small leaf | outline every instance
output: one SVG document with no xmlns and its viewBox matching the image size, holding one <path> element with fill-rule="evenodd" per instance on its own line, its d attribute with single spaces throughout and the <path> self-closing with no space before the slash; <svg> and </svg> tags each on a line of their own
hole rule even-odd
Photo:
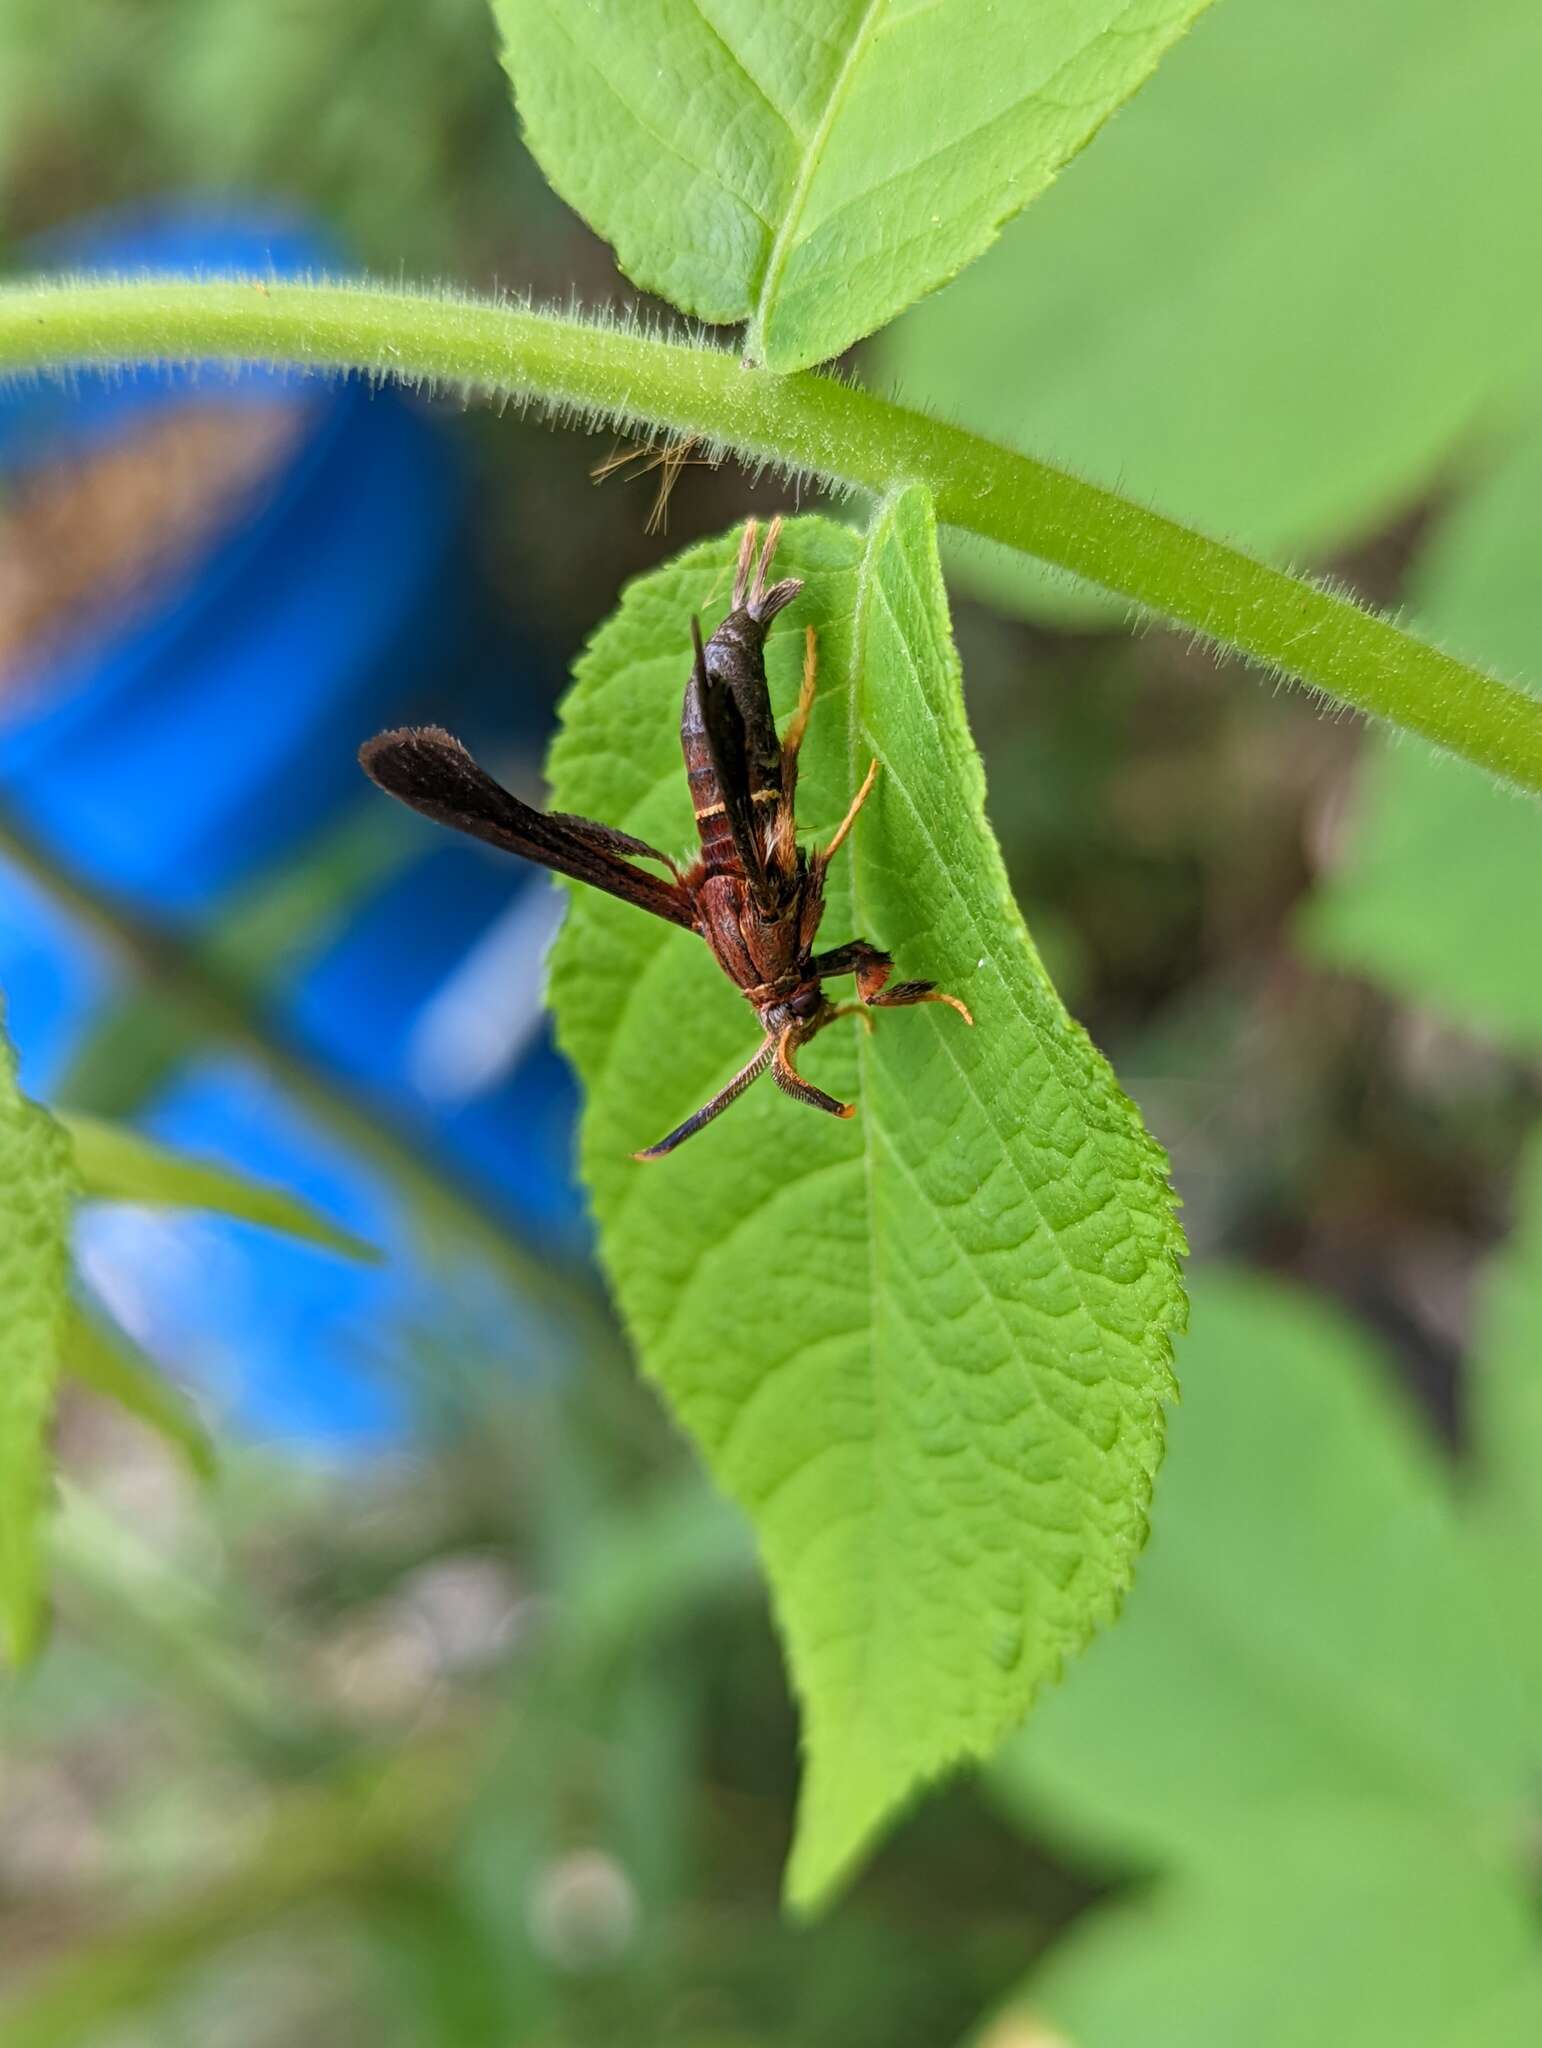
<svg viewBox="0 0 1542 2048">
<path fill-rule="evenodd" d="M 1542 1046 L 1542 806 L 1517 800 L 1468 764 L 1378 738 L 1367 753 L 1342 866 L 1307 904 L 1300 924 L 1314 955 L 1338 967 L 1374 976 L 1407 998 L 1431 1004 L 1459 1022 L 1493 1034 L 1526 1053 Z M 1470 648 L 1505 672 L 1542 681 L 1542 594 L 1536 570 L 1542 547 L 1542 418 L 1509 445 L 1504 461 L 1445 519 L 1415 569 L 1409 601 L 1434 639 Z"/>
<path fill-rule="evenodd" d="M 144 1205 L 207 1209 L 258 1224 L 366 1263 L 380 1263 L 381 1253 L 294 1194 L 231 1169 L 169 1150 L 131 1128 L 70 1111 L 59 1117 L 73 1142 L 84 1195 L 94 1198 L 126 1201 Z"/>
<path fill-rule="evenodd" d="M 1495 0 L 1470 11 L 1440 0 L 1227 0 L 1204 18 L 1115 125 L 992 252 L 945 293 L 910 313 L 877 347 L 880 371 L 965 425 L 1035 451 L 1265 555 L 1320 548 L 1373 529 L 1423 488 L 1482 414 L 1534 382 L 1533 336 L 1542 312 L 1542 211 L 1530 202 L 1542 179 L 1542 14 L 1531 0 Z M 1109 600 L 996 550 L 959 552 L 960 574 L 996 600 L 1037 611 L 1109 613 Z"/>
<path fill-rule="evenodd" d="M 1516 1194 L 1517 1214 L 1512 1234 L 1484 1273 L 1473 1355 L 1470 1396 L 1474 1444 L 1473 1511 L 1477 1533 L 1484 1544 L 1497 1598 L 1508 1619 L 1510 1639 L 1530 1678 L 1532 1724 L 1542 1729 L 1542 1628 L 1538 1624 L 1537 1587 L 1542 1578 L 1542 1321 L 1542 1129 L 1536 1129 L 1523 1155 Z"/>
<path fill-rule="evenodd" d="M 1158 1525 L 1120 1627 L 1098 1643 L 997 1766 L 996 1780 L 1012 1806 L 1062 1838 L 1128 1863 L 1199 1867 L 1246 1833 L 1265 1862 L 1272 1830 L 1301 1803 L 1458 1817 L 1462 1825 L 1503 1837 L 1528 1794 L 1535 1757 L 1517 1663 L 1498 1633 L 1483 1559 L 1460 1522 L 1445 1461 L 1399 1398 L 1390 1366 L 1341 1313 L 1265 1279 L 1213 1271 L 1194 1275 L 1182 1407 L 1175 1419 Z"/>
<path fill-rule="evenodd" d="M 1393 1812 L 1368 1827 L 1351 1814 L 1307 1810 L 1291 1815 L 1265 1840 L 1237 1838 L 1229 1858 L 1080 1921 L 1023 1989 L 1019 2009 L 1043 2025 L 1042 2041 L 1070 2041 L 1082 2048 L 1301 2048 L 1333 2042 L 1351 2048 L 1516 2048 L 1542 2038 L 1542 1975 L 1532 1907 L 1518 1878 L 1456 1830 Z M 1002 2048 L 1016 2037 L 1001 2023 Z"/>
<path fill-rule="evenodd" d="M 804 623 L 818 626 L 821 684 L 802 759 L 798 810 L 807 836 L 827 839 L 875 754 L 878 785 L 832 873 L 822 944 L 862 935 L 894 951 L 901 976 L 933 978 L 972 1004 L 976 1030 L 938 1006 L 883 1015 L 870 1039 L 856 1020 L 831 1027 L 802 1056 L 811 1078 L 859 1107 L 851 1122 L 819 1116 L 762 1085 L 673 1157 L 646 1167 L 628 1157 L 721 1087 L 757 1043 L 756 1020 L 698 940 L 590 892 L 577 892 L 553 968 L 561 1037 L 587 1083 L 582 1147 L 608 1270 L 642 1358 L 757 1531 L 802 1705 L 808 1766 L 788 1893 L 805 1907 L 828 1893 L 902 1801 L 953 1765 L 988 1754 L 1118 1601 L 1140 1547 L 1169 1386 L 1170 1333 L 1182 1316 L 1177 1233 L 1161 1153 L 1048 982 L 1014 903 L 984 813 L 984 781 L 964 716 L 929 502 L 915 489 L 884 505 L 867 539 L 819 518 L 790 524 L 776 570 L 805 578 L 805 593 L 767 650 L 778 712 L 795 700 Z M 687 844 L 692 821 L 677 732 L 693 609 L 708 631 L 724 609 L 735 536 L 691 551 L 632 586 L 581 662 L 551 762 L 555 801 L 672 849 Z"/>
<path fill-rule="evenodd" d="M 627 0 L 626 6 L 576 6 L 561 0 L 493 0 L 528 142 L 554 186 L 614 248 L 631 279 L 708 321 L 749 321 L 748 352 L 777 371 L 795 370 L 836 355 L 974 259 L 1137 88 L 1207 0 L 907 0 Z"/>
<path fill-rule="evenodd" d="M 157 1433 L 181 1453 L 194 1475 L 207 1480 L 215 1471 L 216 1457 L 212 1439 L 191 1401 L 120 1331 L 76 1306 L 69 1313 L 63 1339 L 64 1364 L 69 1374 L 90 1390 L 113 1401 Z"/>
<path fill-rule="evenodd" d="M 0 1644 L 14 1663 L 23 1663 L 37 1651 L 43 1622 L 38 1538 L 47 1474 L 46 1439 L 59 1373 L 59 1345 L 66 1314 L 73 1173 L 68 1138 L 51 1116 L 19 1093 L 15 1058 L 0 1017 Z"/>
</svg>

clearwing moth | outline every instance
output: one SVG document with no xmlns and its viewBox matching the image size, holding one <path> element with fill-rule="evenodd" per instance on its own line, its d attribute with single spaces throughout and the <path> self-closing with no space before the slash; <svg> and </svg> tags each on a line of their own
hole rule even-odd
<svg viewBox="0 0 1542 2048">
<path fill-rule="evenodd" d="M 765 676 L 764 646 L 771 623 L 801 593 L 802 583 L 791 578 L 766 587 L 781 528 L 774 519 L 757 556 L 756 522 L 747 522 L 737 562 L 730 612 L 704 645 L 698 618 L 691 618 L 694 659 L 681 714 L 681 740 L 699 838 L 699 857 L 683 872 L 668 855 L 617 829 L 577 816 L 537 811 L 498 785 L 449 732 L 433 727 L 392 730 L 370 739 L 360 750 L 361 766 L 380 787 L 416 812 L 606 892 L 700 936 L 758 1016 L 764 1038 L 752 1057 L 711 1100 L 636 1159 L 660 1159 L 706 1126 L 766 1070 L 787 1096 L 843 1119 L 855 1112 L 802 1077 L 795 1066 L 796 1051 L 836 1018 L 883 1008 L 938 1002 L 974 1022 L 962 1001 L 919 979 L 888 986 L 892 957 L 861 938 L 823 953 L 812 950 L 823 913 L 825 874 L 876 781 L 876 759 L 828 846 L 811 854 L 797 844 L 795 818 L 796 767 L 816 688 L 816 635 L 808 628 L 800 702 L 779 740 Z M 858 1001 L 833 1005 L 823 993 L 824 979 L 850 973 Z M 667 877 L 636 865 L 641 859 L 667 870 Z"/>
</svg>

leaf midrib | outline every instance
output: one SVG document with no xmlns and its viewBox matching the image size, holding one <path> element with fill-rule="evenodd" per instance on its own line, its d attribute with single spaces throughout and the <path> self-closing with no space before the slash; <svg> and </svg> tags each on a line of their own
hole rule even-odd
<svg viewBox="0 0 1542 2048">
<path fill-rule="evenodd" d="M 854 1017 L 849 1024 L 857 1040 L 856 1064 L 861 1093 L 860 1115 L 862 1174 L 869 1255 L 868 1267 L 872 1309 L 868 1329 L 868 1376 L 873 1392 L 873 1427 L 867 1450 L 871 1470 L 874 1511 L 865 1533 L 871 1564 L 862 1581 L 870 1591 L 869 1624 L 863 1631 L 854 1685 L 856 1696 L 866 1702 L 870 1693 L 872 1660 L 883 1630 L 888 1575 L 881 1555 L 875 1557 L 873 1532 L 883 1530 L 890 1512 L 884 1433 L 888 1413 L 879 1336 L 883 1310 L 874 1177 L 875 1145 L 869 1019 Z M 885 510 L 880 508 L 856 565 L 849 669 L 846 681 L 848 699 L 846 743 L 847 780 L 852 789 L 859 787 L 856 765 L 861 737 L 861 712 L 858 679 L 862 675 L 871 587 L 875 579 L 875 536 L 886 524 Z M 860 907 L 860 829 L 853 832 L 849 849 L 852 928 L 854 933 L 864 930 Z"/>
<path fill-rule="evenodd" d="M 867 1337 L 869 1379 L 873 1389 L 873 1431 L 866 1447 L 872 1478 L 872 1527 L 881 1529 L 889 1512 L 888 1463 L 883 1440 L 889 1405 L 885 1396 L 883 1326 L 888 1303 L 881 1282 L 879 1233 L 876 1222 L 876 1151 L 882 1136 L 872 1113 L 873 1077 L 870 1035 L 861 1018 L 853 1018 L 861 1092 L 862 1171 L 867 1217 L 871 1311 Z M 876 600 L 894 617 L 877 571 L 877 553 L 892 528 L 892 512 L 880 512 L 856 569 L 846 741 L 848 781 L 856 788 L 864 769 L 863 723 L 858 678 L 862 675 L 870 605 Z M 872 1603 L 852 1690 L 865 1701 L 871 1691 L 870 1662 L 883 1633 L 883 1601 L 889 1578 L 880 1555 L 863 1578 Z M 969 1274 L 1000 1327 L 1009 1357 L 1018 1355 L 1019 1345 L 994 1296 L 983 1283 L 967 1248 L 960 1243 L 892 1144 L 890 1153 L 940 1223 L 959 1263 Z M 1019 1168 L 1016 1174 L 1032 1212 L 1037 1216 L 1071 1282 L 1080 1311 L 1104 1341 L 1119 1341 L 1118 1333 L 1108 1331 L 1086 1300 L 1080 1277 Z M 868 927 L 861 911 L 860 825 L 851 842 L 852 929 L 865 933 Z M 911 1336 L 928 1357 L 952 1407 L 947 1365 L 921 1330 L 908 1323 Z M 990 1126 L 989 1114 L 956 1054 L 947 1046 L 940 1021 L 934 1017 L 926 1019 Z M 894 785 L 914 815 L 920 815 L 901 778 L 889 770 Z M 1036 1406 L 1048 1406 L 1034 1374 L 1028 1373 L 1028 1386 Z M 918 703 L 924 701 L 917 677 L 912 677 Z M 1065 1418 L 1054 1409 L 1054 1420 L 1063 1427 Z"/>
<path fill-rule="evenodd" d="M 1084 1292 L 1081 1273 L 1061 1243 L 1060 1233 L 1045 1214 L 1044 1207 L 1008 1148 L 997 1133 L 997 1140 L 1007 1165 L 1012 1169 L 1027 1202 L 1053 1245 L 1087 1322 L 1106 1340 L 1117 1343 L 1129 1342 L 1119 1330 L 1110 1328 L 1099 1318 Z M 1042 1046 L 1044 1041 L 1037 1021 L 1028 1013 L 1014 987 L 991 956 L 989 944 L 979 929 L 973 904 L 955 888 L 961 910 L 973 929 L 1003 993 L 1012 1003 L 1026 1031 Z M 947 874 L 949 868 L 929 829 L 924 814 L 899 774 L 885 763 L 892 786 L 910 810 L 919 831 L 931 847 L 939 873 Z M 995 1126 L 988 1108 L 953 1048 L 949 1046 L 937 1018 L 928 1019 L 942 1048 L 981 1111 L 982 1121 L 994 1134 Z M 854 744 L 860 721 L 853 682 L 850 765 L 854 774 L 860 750 Z M 853 895 L 855 903 L 859 865 L 854 836 L 853 865 Z M 878 598 L 895 618 L 876 576 L 872 582 Z M 859 592 L 864 600 L 867 587 L 859 567 Z M 968 1262 L 969 1252 L 954 1239 L 960 1257 Z M 906 639 L 898 619 L 893 620 L 902 643 Z M 1089 1128 L 1088 1143 L 1094 1137 Z"/>
<path fill-rule="evenodd" d="M 833 82 L 823 111 L 802 151 L 792 191 L 768 253 L 751 320 L 749 338 L 750 354 L 763 360 L 766 327 L 784 275 L 828 138 L 849 90 L 852 77 L 869 47 L 889 0 L 870 0 L 850 47 Z"/>
</svg>

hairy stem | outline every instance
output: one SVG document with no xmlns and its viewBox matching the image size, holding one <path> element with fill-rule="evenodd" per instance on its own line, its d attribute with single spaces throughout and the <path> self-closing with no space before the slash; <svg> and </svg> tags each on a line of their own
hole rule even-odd
<svg viewBox="0 0 1542 2048">
<path fill-rule="evenodd" d="M 0 289 L 0 375 L 94 364 L 217 359 L 367 372 L 565 410 L 585 421 L 695 438 L 757 464 L 781 465 L 836 485 L 881 492 L 915 481 L 930 487 L 943 522 L 1049 561 L 1352 707 L 1419 734 L 1533 794 L 1542 794 L 1542 701 L 1422 641 L 1319 584 L 1295 577 L 1059 469 L 826 376 L 747 369 L 724 350 L 509 304 L 360 285 L 150 279 L 134 282 L 43 282 Z"/>
</svg>

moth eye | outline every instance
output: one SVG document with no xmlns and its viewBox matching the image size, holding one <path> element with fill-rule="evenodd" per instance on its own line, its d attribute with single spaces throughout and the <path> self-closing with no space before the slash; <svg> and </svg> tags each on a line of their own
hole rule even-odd
<svg viewBox="0 0 1542 2048">
<path fill-rule="evenodd" d="M 804 989 L 799 991 L 790 999 L 789 1006 L 797 1018 L 805 1022 L 815 1015 L 820 1005 L 821 995 L 817 989 Z"/>
</svg>

